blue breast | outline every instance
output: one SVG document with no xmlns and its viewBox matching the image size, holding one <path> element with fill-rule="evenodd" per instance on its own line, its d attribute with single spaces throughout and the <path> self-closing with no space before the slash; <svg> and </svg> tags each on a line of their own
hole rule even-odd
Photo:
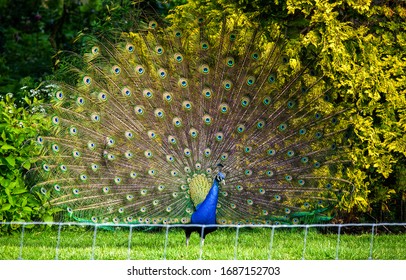
<svg viewBox="0 0 406 280">
<path fill-rule="evenodd" d="M 216 224 L 216 210 L 218 198 L 219 188 L 219 182 L 216 178 L 213 182 L 212 186 L 204 201 L 198 205 L 197 204 L 196 210 L 191 217 L 191 224 Z"/>
</svg>

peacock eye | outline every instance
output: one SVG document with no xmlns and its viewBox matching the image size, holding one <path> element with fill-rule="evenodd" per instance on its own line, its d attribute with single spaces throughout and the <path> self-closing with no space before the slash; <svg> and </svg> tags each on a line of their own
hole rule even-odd
<svg viewBox="0 0 406 280">
<path fill-rule="evenodd" d="M 239 133 L 243 133 L 245 130 L 245 125 L 241 124 L 240 123 L 237 127 L 237 132 Z"/>
<path fill-rule="evenodd" d="M 179 38 L 182 37 L 182 32 L 178 30 L 177 29 L 174 33 L 175 37 Z"/>
<path fill-rule="evenodd" d="M 89 85 L 93 82 L 92 81 L 91 77 L 87 76 L 85 76 L 84 78 L 83 76 L 83 81 L 85 85 Z"/>
<path fill-rule="evenodd" d="M 181 78 L 180 80 L 179 78 L 178 85 L 182 88 L 186 88 L 188 85 L 188 83 L 186 79 L 185 78 Z"/>
<path fill-rule="evenodd" d="M 64 99 L 64 95 L 62 91 L 59 91 L 55 93 L 55 95 L 56 99 L 61 100 L 63 100 Z"/>
<path fill-rule="evenodd" d="M 230 90 L 231 89 L 233 84 L 232 83 L 230 80 L 224 80 L 222 84 L 224 89 L 226 90 Z"/>
<path fill-rule="evenodd" d="M 233 67 L 234 65 L 234 59 L 232 58 L 228 58 L 227 61 L 227 66 L 229 67 Z"/>
<path fill-rule="evenodd" d="M 136 73 L 140 74 L 138 75 L 143 75 L 145 71 L 144 67 L 140 65 L 137 65 L 135 68 Z"/>
<path fill-rule="evenodd" d="M 202 42 L 201 45 L 201 49 L 204 50 L 208 50 L 209 48 L 209 44 L 206 42 Z"/>
<path fill-rule="evenodd" d="M 94 113 L 94 114 L 91 115 L 91 120 L 94 122 L 99 122 L 100 120 L 100 116 L 99 115 Z"/>
<path fill-rule="evenodd" d="M 121 70 L 119 66 L 116 65 L 112 67 L 112 72 L 116 75 L 120 74 L 121 72 Z"/>
<path fill-rule="evenodd" d="M 188 110 L 186 111 L 190 111 L 192 108 L 192 103 L 189 101 L 184 101 L 182 104 L 183 109 Z"/>
<path fill-rule="evenodd" d="M 105 102 L 103 101 L 107 101 L 107 94 L 103 92 L 101 92 L 98 94 L 98 98 L 99 100 Z"/>
<path fill-rule="evenodd" d="M 99 52 L 99 47 L 95 46 L 93 46 L 92 49 L 92 53 L 94 54 L 98 54 Z"/>
<path fill-rule="evenodd" d="M 215 139 L 218 141 L 222 141 L 224 137 L 223 133 L 219 132 L 215 134 Z"/>
<path fill-rule="evenodd" d="M 191 155 L 191 150 L 187 148 L 184 149 L 184 154 L 186 157 L 190 157 Z"/>
<path fill-rule="evenodd" d="M 154 115 L 158 118 L 162 119 L 164 117 L 164 113 L 162 109 L 159 108 L 154 111 Z"/>
<path fill-rule="evenodd" d="M 157 22 L 153 20 L 154 21 L 150 21 L 149 24 L 149 28 L 152 29 L 156 29 L 158 27 L 158 23 Z"/>
<path fill-rule="evenodd" d="M 208 65 L 206 64 L 204 64 L 200 66 L 199 69 L 200 73 L 204 74 L 208 74 L 210 71 L 210 69 Z"/>
<path fill-rule="evenodd" d="M 189 133 L 192 138 L 196 138 L 198 135 L 198 131 L 196 129 L 192 128 L 193 129 L 190 129 Z"/>
<path fill-rule="evenodd" d="M 176 117 L 175 117 L 172 122 L 175 127 L 181 127 L 182 125 L 182 120 L 180 118 Z"/>
<path fill-rule="evenodd" d="M 159 55 L 163 54 L 164 52 L 164 50 L 162 46 L 156 46 L 155 48 L 155 52 Z"/>
<path fill-rule="evenodd" d="M 276 78 L 275 74 L 271 74 L 268 78 L 268 82 L 272 84 L 275 83 L 276 79 Z"/>
<path fill-rule="evenodd" d="M 181 63 L 183 60 L 183 56 L 181 54 L 177 53 L 173 55 L 175 56 L 174 57 L 176 61 L 176 62 Z"/>
<path fill-rule="evenodd" d="M 126 48 L 129 53 L 132 53 L 135 49 L 134 45 L 130 44 L 128 44 L 127 43 Z"/>
<path fill-rule="evenodd" d="M 212 97 L 212 93 L 211 89 L 207 88 L 206 88 L 202 90 L 202 93 L 204 97 L 208 99 Z"/>
<path fill-rule="evenodd" d="M 169 136 L 168 139 L 169 143 L 174 144 L 178 143 L 177 142 L 175 137 L 171 136 Z"/>
<path fill-rule="evenodd" d="M 147 98 L 147 99 L 151 99 L 153 96 L 153 91 L 150 89 L 144 89 L 143 92 L 143 96 Z"/>
<path fill-rule="evenodd" d="M 228 104 L 224 103 L 223 103 L 221 104 L 220 105 L 220 112 L 224 114 L 228 113 L 230 108 L 229 108 Z"/>
<path fill-rule="evenodd" d="M 163 98 L 165 102 L 166 100 L 168 103 L 172 101 L 172 94 L 171 94 L 167 92 L 163 94 Z"/>
<path fill-rule="evenodd" d="M 167 77 L 167 73 L 165 69 L 160 68 L 160 70 L 159 68 L 157 72 L 159 76 L 159 77 L 163 79 Z"/>
<path fill-rule="evenodd" d="M 128 97 L 132 95 L 130 94 L 132 94 L 130 89 L 126 87 L 124 87 L 121 91 L 123 95 Z"/>
<path fill-rule="evenodd" d="M 247 79 L 246 84 L 249 86 L 253 85 L 255 82 L 255 77 L 251 76 L 250 75 Z"/>
<path fill-rule="evenodd" d="M 258 60 L 259 56 L 260 55 L 256 52 L 255 52 L 251 54 L 251 58 L 255 60 Z"/>
<path fill-rule="evenodd" d="M 289 109 L 291 109 L 295 106 L 295 102 L 291 100 L 289 101 L 288 101 L 287 105 Z"/>
</svg>

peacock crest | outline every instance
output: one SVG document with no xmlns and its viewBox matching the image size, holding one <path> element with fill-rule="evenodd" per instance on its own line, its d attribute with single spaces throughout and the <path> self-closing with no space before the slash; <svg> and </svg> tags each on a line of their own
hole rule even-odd
<svg viewBox="0 0 406 280">
<path fill-rule="evenodd" d="M 263 27 L 252 22 L 245 16 L 237 13 L 210 18 L 192 13 L 182 17 L 177 12 L 169 18 L 170 23 L 155 20 L 145 21 L 137 28 L 137 32 L 122 33 L 115 40 L 87 37 L 88 50 L 80 59 L 82 67 L 71 66 L 64 68 L 65 81 L 58 81 L 49 116 L 53 125 L 51 134 L 38 136 L 37 141 L 43 148 L 43 156 L 35 171 L 40 179 L 33 189 L 48 199 L 49 205 L 60 208 L 71 218 L 81 221 L 91 221 L 99 223 L 191 223 L 194 212 L 205 217 L 211 213 L 218 224 L 244 224 L 297 223 L 315 221 L 328 218 L 325 214 L 337 203 L 341 185 L 346 183 L 343 173 L 345 150 L 344 134 L 346 127 L 341 121 L 344 111 L 333 103 L 334 91 L 317 66 L 315 56 L 304 60 L 300 44 L 285 37 L 284 29 L 276 25 Z M 213 192 L 211 207 L 204 201 Z"/>
</svg>

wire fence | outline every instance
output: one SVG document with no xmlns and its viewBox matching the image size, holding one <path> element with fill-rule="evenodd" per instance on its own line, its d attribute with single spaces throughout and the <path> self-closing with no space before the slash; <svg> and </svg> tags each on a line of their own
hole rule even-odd
<svg viewBox="0 0 406 280">
<path fill-rule="evenodd" d="M 406 223 L 370 223 L 348 224 L 319 224 L 297 225 L 196 225 L 188 224 L 184 225 L 136 224 L 102 224 L 88 223 L 66 222 L 56 223 L 34 222 L 0 222 L 0 225 L 21 226 L 21 232 L 20 236 L 12 235 L 20 240 L 14 244 L 18 247 L 18 255 L 15 259 L 24 260 L 23 252 L 26 241 L 26 232 L 28 228 L 39 226 L 57 227 L 54 251 L 55 260 L 60 259 L 61 242 L 64 232 L 63 227 L 76 227 L 78 228 L 87 227 L 87 232 L 92 234 L 91 243 L 87 246 L 90 251 L 89 259 L 94 260 L 98 242 L 98 236 L 101 230 L 110 230 L 125 229 L 126 242 L 127 260 L 132 259 L 132 254 L 134 242 L 133 237 L 135 231 L 146 228 L 151 229 L 160 229 L 164 234 L 165 239 L 161 248 L 153 248 L 162 251 L 161 259 L 166 260 L 168 256 L 168 250 L 170 239 L 170 230 L 175 228 L 200 227 L 202 232 L 208 228 L 212 227 L 223 228 L 231 228 L 235 230 L 233 254 L 233 259 L 238 259 L 241 231 L 248 228 L 253 229 L 257 228 L 268 229 L 270 233 L 267 243 L 268 248 L 264 248 L 267 252 L 267 260 L 273 259 L 273 254 L 277 248 L 275 238 L 275 234 L 278 230 L 289 229 L 294 229 L 303 230 L 303 240 L 300 241 L 302 246 L 301 259 L 305 261 L 308 248 L 309 235 L 309 231 L 316 229 L 320 231 L 327 231 L 336 238 L 330 239 L 330 243 L 335 243 L 335 253 L 334 260 L 340 260 L 340 249 L 342 246 L 342 237 L 346 235 L 345 230 L 350 228 L 354 231 L 362 231 L 365 238 L 365 234 L 369 235 L 368 247 L 368 260 L 374 259 L 374 243 L 375 239 L 378 234 L 378 229 L 391 233 L 390 228 L 397 228 L 401 232 L 406 232 Z M 406 259 L 406 235 L 402 234 L 402 238 L 405 237 L 399 246 L 394 246 L 400 251 L 400 255 L 404 254 L 402 259 Z M 205 249 L 211 245 L 205 245 L 204 240 L 200 239 L 198 257 L 197 259 L 202 259 Z M 37 238 L 41 238 L 40 233 Z M 143 237 L 148 239 L 148 236 Z"/>
</svg>

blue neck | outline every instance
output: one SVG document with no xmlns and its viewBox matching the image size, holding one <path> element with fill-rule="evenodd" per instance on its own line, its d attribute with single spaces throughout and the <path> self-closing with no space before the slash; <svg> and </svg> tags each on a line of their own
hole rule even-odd
<svg viewBox="0 0 406 280">
<path fill-rule="evenodd" d="M 194 224 L 216 224 L 216 210 L 218 198 L 219 188 L 219 181 L 215 179 L 213 182 L 212 186 L 204 201 L 198 205 L 197 204 L 196 211 L 192 214 L 191 219 L 191 223 Z"/>
</svg>

